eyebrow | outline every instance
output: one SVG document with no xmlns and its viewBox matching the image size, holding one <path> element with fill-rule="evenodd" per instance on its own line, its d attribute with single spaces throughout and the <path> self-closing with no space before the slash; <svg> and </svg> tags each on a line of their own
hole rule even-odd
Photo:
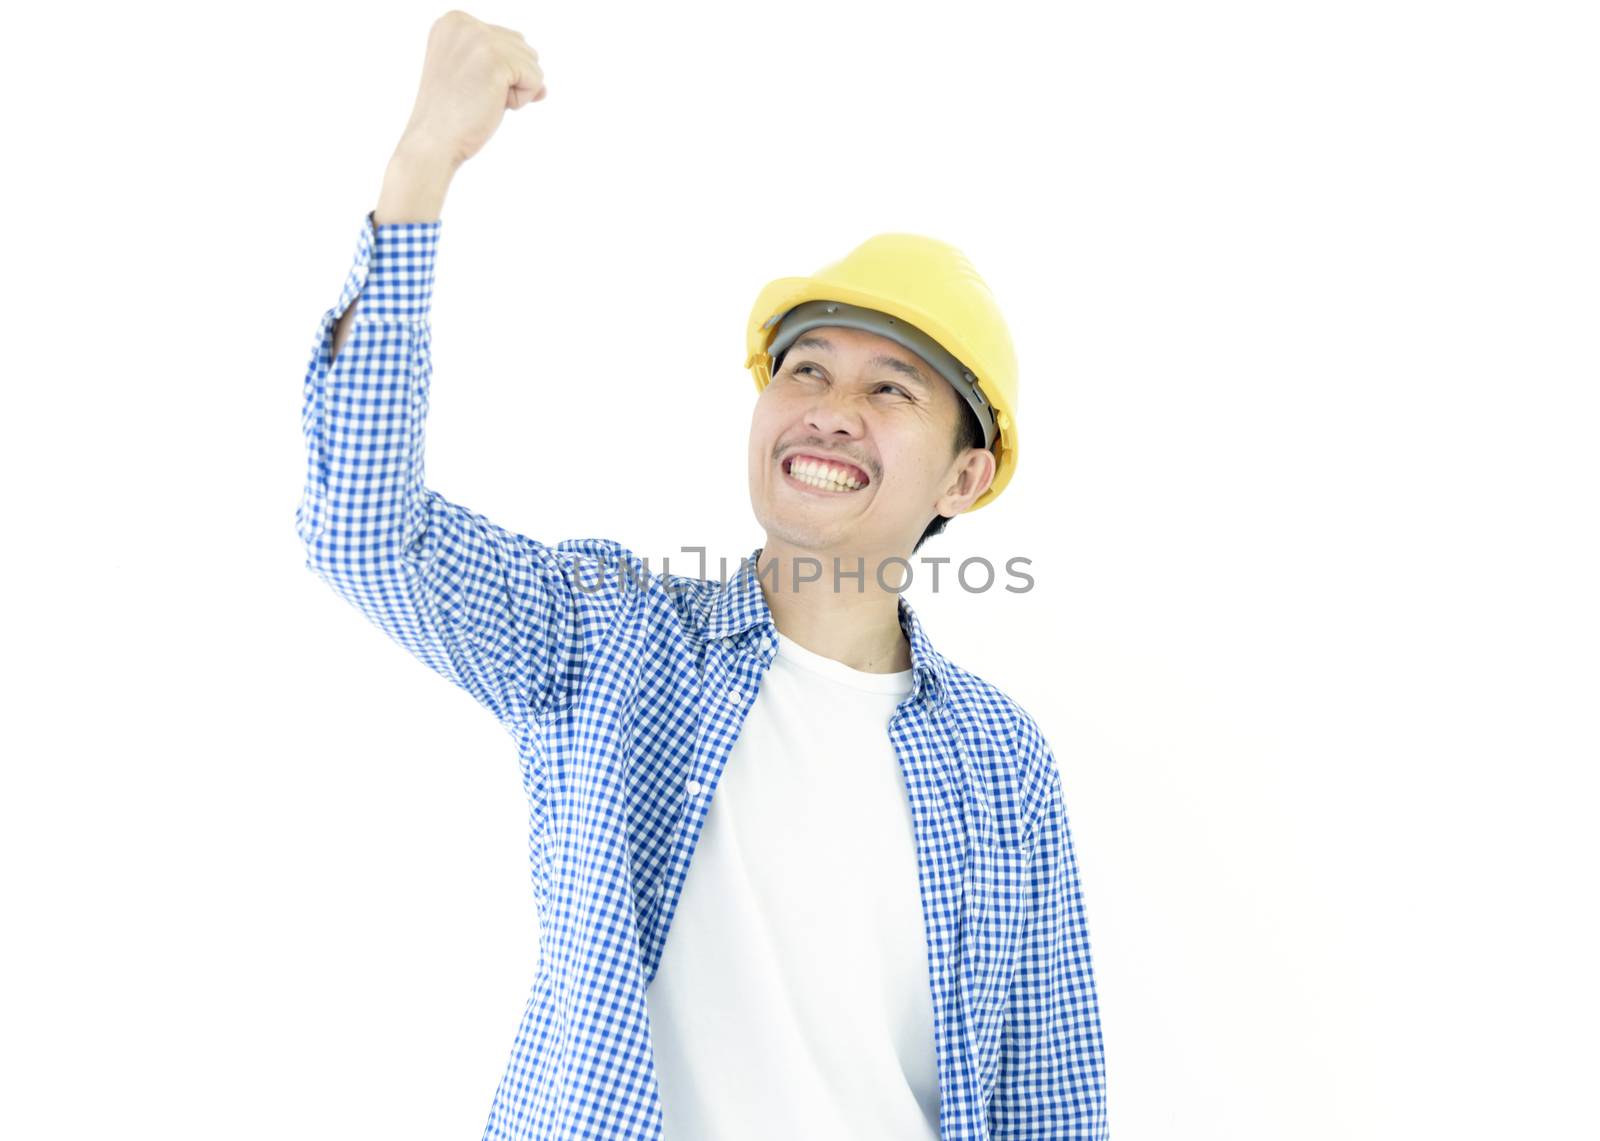
<svg viewBox="0 0 1600 1141">
<path fill-rule="evenodd" d="M 867 362 L 868 367 L 886 367 L 897 371 L 913 380 L 925 389 L 929 387 L 929 382 L 920 370 L 915 365 L 896 357 L 884 354 L 876 356 Z M 833 344 L 821 335 L 804 334 L 789 347 L 789 351 L 805 348 L 814 348 L 831 353 L 835 351 Z"/>
</svg>

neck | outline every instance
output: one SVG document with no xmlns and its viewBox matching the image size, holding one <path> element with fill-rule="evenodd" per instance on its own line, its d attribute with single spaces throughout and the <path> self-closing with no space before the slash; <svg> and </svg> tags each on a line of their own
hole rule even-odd
<svg viewBox="0 0 1600 1141">
<path fill-rule="evenodd" d="M 758 561 L 758 581 L 779 632 L 809 650 L 863 672 L 888 673 L 911 669 L 910 647 L 898 621 L 899 594 L 878 585 L 879 556 L 860 553 L 850 555 L 797 548 L 768 536 Z M 891 585 L 897 585 L 904 570 L 892 563 L 883 567 L 883 578 Z M 862 572 L 859 582 L 853 573 L 859 566 Z M 834 578 L 836 565 L 839 573 L 837 589 Z"/>
</svg>

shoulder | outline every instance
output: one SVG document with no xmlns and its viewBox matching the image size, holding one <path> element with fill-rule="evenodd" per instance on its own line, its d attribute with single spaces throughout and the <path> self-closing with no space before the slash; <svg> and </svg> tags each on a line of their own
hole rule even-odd
<svg viewBox="0 0 1600 1141">
<path fill-rule="evenodd" d="M 1024 720 L 1031 720 L 1019 704 L 995 684 L 940 654 L 940 664 L 950 704 L 962 720 L 970 723 L 972 727 L 1003 743 L 1016 744 L 1024 730 Z"/>
<path fill-rule="evenodd" d="M 663 609 L 671 613 L 685 631 L 699 635 L 703 634 L 710 624 L 711 612 L 719 594 L 729 589 L 728 582 L 672 573 L 661 573 L 654 578 L 652 588 Z"/>
<path fill-rule="evenodd" d="M 1054 761 L 1043 733 L 1034 717 L 1015 699 L 987 679 L 941 656 L 941 662 L 950 707 L 968 740 L 981 742 L 981 752 L 991 760 L 991 767 L 1007 782 L 1006 794 L 1016 806 L 1025 827 L 1031 824 L 1054 768 Z"/>
<path fill-rule="evenodd" d="M 564 602 L 570 606 L 572 627 L 580 644 L 589 645 L 618 638 L 644 640 L 659 636 L 702 637 L 718 586 L 717 582 L 671 573 L 617 540 L 602 538 L 568 538 L 549 549 L 559 572 Z"/>
</svg>

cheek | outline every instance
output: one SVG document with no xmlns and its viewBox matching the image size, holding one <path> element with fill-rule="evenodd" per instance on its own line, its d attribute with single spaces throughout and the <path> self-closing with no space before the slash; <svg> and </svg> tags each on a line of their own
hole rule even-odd
<svg viewBox="0 0 1600 1141">
<path fill-rule="evenodd" d="M 782 420 L 776 404 L 763 393 L 753 406 L 750 419 L 749 454 L 752 467 L 758 466 L 776 447 L 782 426 Z"/>
<path fill-rule="evenodd" d="M 930 496 L 937 496 L 943 491 L 946 474 L 945 456 L 932 453 L 921 447 L 907 447 L 892 458 L 885 458 L 886 469 L 894 474 L 893 486 L 896 494 L 919 502 Z"/>
<path fill-rule="evenodd" d="M 757 398 L 751 413 L 752 440 L 761 440 L 769 447 L 774 446 L 793 422 L 798 412 L 792 401 L 787 401 L 770 386 Z"/>
</svg>

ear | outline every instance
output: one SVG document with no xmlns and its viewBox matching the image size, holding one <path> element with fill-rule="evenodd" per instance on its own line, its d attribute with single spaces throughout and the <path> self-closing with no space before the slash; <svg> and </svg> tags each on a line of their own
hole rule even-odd
<svg viewBox="0 0 1600 1141">
<path fill-rule="evenodd" d="M 997 471 L 997 462 L 994 453 L 987 448 L 973 447 L 967 449 L 952 462 L 951 476 L 944 493 L 934 503 L 934 509 L 940 514 L 951 517 L 961 514 L 990 486 Z"/>
</svg>

